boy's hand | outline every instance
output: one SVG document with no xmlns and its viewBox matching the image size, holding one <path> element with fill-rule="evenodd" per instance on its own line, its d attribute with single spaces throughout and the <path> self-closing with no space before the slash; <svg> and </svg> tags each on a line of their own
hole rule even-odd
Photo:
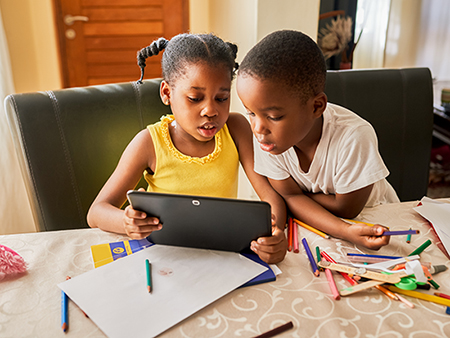
<svg viewBox="0 0 450 338">
<path fill-rule="evenodd" d="M 347 229 L 347 235 L 345 239 L 351 242 L 365 247 L 372 250 L 378 250 L 389 243 L 390 236 L 382 236 L 383 232 L 387 230 L 387 228 L 381 225 L 377 224 L 373 226 L 369 226 L 364 224 L 350 224 Z"/>
<path fill-rule="evenodd" d="M 287 240 L 283 231 L 276 226 L 272 226 L 272 237 L 261 237 L 251 243 L 251 250 L 255 252 L 261 259 L 267 263 L 272 264 L 280 262 L 284 259 L 287 251 Z"/>
<path fill-rule="evenodd" d="M 133 239 L 142 239 L 150 235 L 154 231 L 160 230 L 163 227 L 158 218 L 154 217 L 149 217 L 143 212 L 133 209 L 130 205 L 125 208 L 123 216 L 123 222 L 125 231 L 128 236 Z"/>
</svg>

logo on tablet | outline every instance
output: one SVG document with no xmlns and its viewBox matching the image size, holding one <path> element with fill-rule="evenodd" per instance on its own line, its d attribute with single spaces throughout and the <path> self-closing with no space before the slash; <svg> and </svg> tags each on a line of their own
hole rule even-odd
<svg viewBox="0 0 450 338">
<path fill-rule="evenodd" d="M 200 205 L 200 201 L 198 200 L 192 200 L 192 204 L 195 206 L 199 206 Z"/>
</svg>

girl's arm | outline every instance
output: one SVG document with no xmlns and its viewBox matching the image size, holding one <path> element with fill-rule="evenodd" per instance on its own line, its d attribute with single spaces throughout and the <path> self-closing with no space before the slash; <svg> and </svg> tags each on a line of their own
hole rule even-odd
<svg viewBox="0 0 450 338">
<path fill-rule="evenodd" d="M 253 171 L 254 166 L 252 132 L 249 124 L 245 117 L 238 113 L 231 113 L 227 123 L 228 127 L 238 150 L 240 161 L 249 180 L 261 200 L 268 202 L 271 206 L 273 227 L 272 232 L 272 237 L 260 237 L 257 241 L 252 243 L 251 248 L 265 261 L 271 263 L 282 261 L 286 253 L 287 243 L 284 233 L 286 221 L 286 206 L 283 199 L 272 187 L 266 177 L 260 175 Z"/>
<path fill-rule="evenodd" d="M 89 210 L 87 217 L 88 224 L 94 228 L 99 228 L 103 230 L 117 233 L 126 234 L 130 237 L 136 239 L 141 239 L 147 237 L 152 231 L 159 230 L 161 226 L 158 219 L 153 217 L 147 217 L 145 213 L 135 210 L 130 205 L 124 210 L 120 209 L 126 200 L 126 194 L 128 190 L 134 189 L 136 185 L 139 181 L 145 169 L 149 168 L 154 170 L 155 162 L 155 153 L 152 140 L 148 130 L 145 129 L 136 135 L 125 150 L 115 170 L 103 187 L 94 201 Z"/>
</svg>

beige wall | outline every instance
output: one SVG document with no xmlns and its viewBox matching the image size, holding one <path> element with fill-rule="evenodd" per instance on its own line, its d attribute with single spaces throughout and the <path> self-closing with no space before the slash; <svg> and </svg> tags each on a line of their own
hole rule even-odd
<svg viewBox="0 0 450 338">
<path fill-rule="evenodd" d="M 61 88 L 61 83 L 57 50 L 57 44 L 52 7 L 52 0 L 0 0 L 0 5 L 6 37 L 7 38 L 13 72 L 13 76 L 16 92 L 25 92 L 41 90 L 51 90 Z"/>
</svg>

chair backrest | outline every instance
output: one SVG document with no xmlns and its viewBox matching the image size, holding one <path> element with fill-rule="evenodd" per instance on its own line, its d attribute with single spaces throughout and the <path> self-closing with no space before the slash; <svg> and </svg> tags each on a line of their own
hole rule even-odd
<svg viewBox="0 0 450 338">
<path fill-rule="evenodd" d="M 159 95 L 160 80 L 146 80 L 141 86 L 134 83 L 111 84 L 80 88 L 73 88 L 54 91 L 10 95 L 5 100 L 6 113 L 19 160 L 34 219 L 40 231 L 79 228 L 88 227 L 86 220 L 87 211 L 98 193 L 115 168 L 124 149 L 135 135 L 149 124 L 156 122 L 162 115 L 170 113 L 170 109 L 162 104 Z"/>
<path fill-rule="evenodd" d="M 431 73 L 428 68 L 412 68 L 410 69 L 388 69 L 366 70 L 328 71 L 325 91 L 329 102 L 335 103 L 350 109 L 372 124 L 377 134 L 379 142 L 379 150 L 390 172 L 387 179 L 395 189 L 401 201 L 417 200 L 425 196 L 427 191 L 433 126 L 433 94 Z"/>
</svg>

